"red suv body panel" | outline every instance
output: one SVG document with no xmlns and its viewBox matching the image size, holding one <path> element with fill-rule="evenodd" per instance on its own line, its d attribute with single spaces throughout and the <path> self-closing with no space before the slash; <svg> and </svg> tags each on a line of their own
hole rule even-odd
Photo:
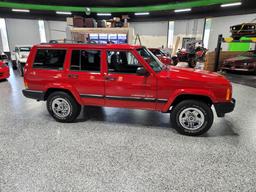
<svg viewBox="0 0 256 192">
<path fill-rule="evenodd" d="M 57 89 L 66 90 L 72 94 L 80 105 L 91 105 L 115 107 L 154 110 L 164 112 L 168 112 L 174 101 L 181 95 L 200 96 L 208 98 L 212 104 L 227 103 L 231 103 L 231 93 L 227 96 L 227 92 L 232 90 L 231 83 L 222 76 L 218 74 L 204 71 L 167 66 L 159 72 L 154 71 L 144 58 L 138 53 L 137 49 L 142 48 L 141 46 L 123 45 L 117 45 L 113 44 L 107 45 L 64 44 L 41 44 L 33 47 L 30 52 L 25 68 L 24 82 L 27 90 L 33 92 L 34 96 L 24 93 L 25 96 L 41 100 L 45 100 L 47 96 L 47 92 L 52 89 Z M 135 74 L 108 73 L 107 51 L 119 51 L 127 51 L 131 52 L 142 66 L 148 72 L 148 76 L 142 76 Z M 100 72 L 74 71 L 70 71 L 71 52 L 76 49 L 89 50 L 101 50 L 100 61 L 101 68 Z M 36 55 L 37 49 L 64 49 L 67 50 L 63 70 L 49 70 L 33 68 L 33 64 Z"/>
</svg>

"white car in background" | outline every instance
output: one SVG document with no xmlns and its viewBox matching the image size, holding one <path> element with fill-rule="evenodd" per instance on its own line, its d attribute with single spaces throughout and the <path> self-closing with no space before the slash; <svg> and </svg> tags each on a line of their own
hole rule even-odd
<svg viewBox="0 0 256 192">
<path fill-rule="evenodd" d="M 18 45 L 20 46 L 15 46 L 15 49 L 13 53 L 12 54 L 12 59 L 13 67 L 18 69 L 19 72 L 22 77 L 24 74 L 24 67 L 26 63 L 30 50 L 32 46 L 30 45 Z"/>
</svg>

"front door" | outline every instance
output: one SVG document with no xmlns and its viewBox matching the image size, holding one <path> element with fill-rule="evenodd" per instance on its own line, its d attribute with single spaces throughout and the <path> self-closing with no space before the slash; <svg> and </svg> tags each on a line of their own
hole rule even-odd
<svg viewBox="0 0 256 192">
<path fill-rule="evenodd" d="M 68 74 L 68 79 L 78 92 L 82 100 L 84 105 L 97 105 L 101 106 L 104 105 L 104 77 L 102 69 L 102 51 L 93 49 L 90 50 L 86 49 L 82 50 L 78 49 L 71 50 L 70 66 Z"/>
<path fill-rule="evenodd" d="M 105 105 L 112 107 L 123 107 L 139 109 L 149 109 L 154 110 L 156 106 L 156 79 L 154 75 L 150 74 L 143 76 L 137 75 L 136 72 L 138 67 L 143 67 L 139 61 L 133 53 L 133 50 L 108 50 L 107 53 L 107 72 L 105 75 Z"/>
</svg>

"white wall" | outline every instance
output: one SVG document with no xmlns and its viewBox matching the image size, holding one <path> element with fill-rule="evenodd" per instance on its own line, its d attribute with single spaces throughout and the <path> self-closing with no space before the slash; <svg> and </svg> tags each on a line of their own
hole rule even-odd
<svg viewBox="0 0 256 192">
<path fill-rule="evenodd" d="M 9 43 L 10 49 L 12 51 L 14 49 L 15 45 L 31 45 L 40 43 L 40 37 L 38 24 L 38 20 L 17 19 L 16 19 L 6 19 L 6 25 Z"/>
<path fill-rule="evenodd" d="M 204 28 L 204 19 L 192 19 L 190 20 L 180 20 L 174 21 L 174 40 L 173 44 L 175 44 L 178 37 L 180 37 L 180 41 L 178 45 L 178 49 L 182 47 L 182 38 L 186 38 L 184 37 L 190 38 L 195 37 L 197 41 L 198 40 L 202 40 Z"/>
<path fill-rule="evenodd" d="M 224 37 L 230 37 L 231 35 L 230 30 L 230 26 L 242 23 L 249 22 L 256 18 L 256 14 L 246 14 L 248 15 L 243 15 L 229 16 L 212 18 L 210 35 L 209 42 L 209 51 L 214 51 L 217 45 L 217 41 L 218 37 L 219 34 L 223 34 Z M 228 46 L 228 44 L 222 44 L 222 46 L 223 50 L 227 50 Z"/>
<path fill-rule="evenodd" d="M 132 22 L 130 23 L 130 27 L 134 28 L 135 35 L 138 34 L 139 34 L 143 45 L 147 46 L 145 47 L 157 48 L 162 46 L 163 44 L 165 48 L 167 46 L 168 26 L 168 21 L 160 21 L 156 22 Z"/>
<path fill-rule="evenodd" d="M 66 31 L 67 23 L 63 21 L 45 21 L 45 25 L 46 37 L 47 41 L 54 40 L 64 40 L 62 39 L 66 38 Z"/>
</svg>

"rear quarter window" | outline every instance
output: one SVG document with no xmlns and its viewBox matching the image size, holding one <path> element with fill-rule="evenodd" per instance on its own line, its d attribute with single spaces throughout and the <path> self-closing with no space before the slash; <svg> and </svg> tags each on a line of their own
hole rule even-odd
<svg viewBox="0 0 256 192">
<path fill-rule="evenodd" d="M 34 60 L 33 67 L 33 68 L 44 69 L 62 70 L 63 69 L 66 53 L 67 51 L 63 49 L 38 49 Z"/>
</svg>

